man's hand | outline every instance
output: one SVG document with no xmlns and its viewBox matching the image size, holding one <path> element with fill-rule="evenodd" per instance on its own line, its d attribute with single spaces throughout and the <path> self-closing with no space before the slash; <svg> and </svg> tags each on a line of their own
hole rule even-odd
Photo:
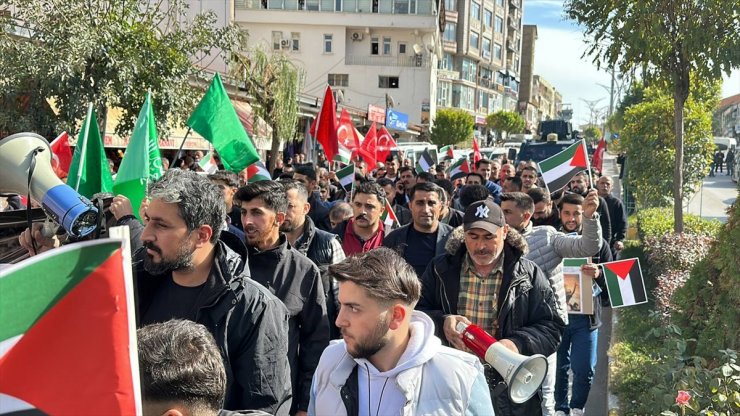
<svg viewBox="0 0 740 416">
<path fill-rule="evenodd" d="M 443 329 L 445 336 L 447 340 L 454 348 L 465 351 L 469 351 L 468 350 L 463 341 L 462 334 L 456 330 L 456 326 L 458 322 L 462 322 L 468 325 L 472 323 L 466 317 L 458 315 L 450 315 L 445 318 L 443 325 Z"/>
<path fill-rule="evenodd" d="M 584 200 L 583 206 L 584 210 L 583 214 L 585 218 L 590 219 L 594 216 L 593 215 L 597 210 L 599 206 L 599 199 L 598 194 L 596 189 L 591 189 L 586 196 Z"/>
<path fill-rule="evenodd" d="M 21 247 L 27 250 L 30 256 L 33 256 L 49 250 L 61 246 L 61 242 L 56 236 L 48 237 L 43 237 L 42 230 L 43 224 L 37 223 L 33 223 L 31 229 L 26 229 L 19 237 L 19 243 Z M 33 245 L 33 241 L 35 241 L 36 247 L 36 251 L 34 251 Z"/>
<path fill-rule="evenodd" d="M 624 245 L 622 241 L 616 241 L 613 245 L 615 251 L 621 251 L 624 249 Z"/>
<path fill-rule="evenodd" d="M 588 264 L 583 264 L 581 267 L 581 271 L 584 276 L 587 276 L 592 278 L 590 279 L 596 279 L 599 275 L 600 271 L 598 265 L 594 263 L 586 263 Z"/>
<path fill-rule="evenodd" d="M 146 197 L 141 201 L 141 204 L 139 208 L 139 217 L 143 223 L 145 225 L 146 225 L 148 221 L 146 215 L 145 215 L 147 210 L 150 203 L 150 199 Z"/>
<path fill-rule="evenodd" d="M 116 220 L 118 220 L 125 216 L 129 215 L 133 215 L 133 209 L 130 200 L 126 197 L 122 195 L 116 195 L 113 199 L 109 207 L 109 211 L 113 214 Z"/>
<path fill-rule="evenodd" d="M 513 352 L 519 354 L 519 351 L 516 345 L 511 340 L 507 339 L 502 339 L 497 341 L 501 345 Z"/>
</svg>

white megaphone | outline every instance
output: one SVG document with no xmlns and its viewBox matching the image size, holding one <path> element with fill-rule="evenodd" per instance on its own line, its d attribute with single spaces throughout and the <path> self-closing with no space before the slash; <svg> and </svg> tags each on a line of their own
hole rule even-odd
<svg viewBox="0 0 740 416">
<path fill-rule="evenodd" d="M 498 343 L 496 339 L 476 325 L 458 322 L 455 329 L 463 335 L 464 343 L 474 354 L 483 359 L 489 364 L 501 375 L 508 386 L 509 399 L 516 404 L 524 403 L 537 393 L 541 386 L 546 375 L 548 366 L 547 359 L 542 355 L 538 354 L 531 356 L 526 356 L 515 353 Z"/>
<path fill-rule="evenodd" d="M 62 226 L 69 235 L 77 238 L 86 236 L 96 229 L 98 210 L 84 197 L 60 180 L 53 171 L 51 165 L 52 152 L 48 143 L 43 137 L 33 133 L 17 133 L 0 140 L 0 194 L 19 194 L 24 195 L 30 192 L 31 197 L 40 203 L 45 212 L 53 221 Z"/>
</svg>

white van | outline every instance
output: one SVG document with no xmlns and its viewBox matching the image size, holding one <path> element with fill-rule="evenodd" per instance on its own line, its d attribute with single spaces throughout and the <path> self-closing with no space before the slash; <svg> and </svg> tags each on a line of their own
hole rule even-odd
<svg viewBox="0 0 740 416">
<path fill-rule="evenodd" d="M 714 143 L 722 152 L 726 154 L 729 149 L 735 147 L 737 150 L 737 142 L 735 138 L 725 137 L 714 137 Z"/>
</svg>

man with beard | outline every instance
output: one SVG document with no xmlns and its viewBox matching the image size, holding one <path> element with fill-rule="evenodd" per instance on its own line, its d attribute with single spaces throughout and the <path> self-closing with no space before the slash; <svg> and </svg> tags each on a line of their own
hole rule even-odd
<svg viewBox="0 0 740 416">
<path fill-rule="evenodd" d="M 483 179 L 481 184 L 486 186 L 495 202 L 500 204 L 500 195 L 502 191 L 502 187 L 493 180 L 497 178 L 500 167 L 500 163 L 485 159 L 480 159 L 475 163 L 476 173 L 480 174 Z"/>
<path fill-rule="evenodd" d="M 612 195 L 613 181 L 610 176 L 605 175 L 598 179 L 597 185 L 599 196 L 604 199 L 608 207 L 609 216 L 611 228 L 611 238 L 612 250 L 613 256 L 624 248 L 623 241 L 625 237 L 627 229 L 627 217 L 624 205 L 620 199 Z"/>
<path fill-rule="evenodd" d="M 411 265 L 418 276 L 422 275 L 430 259 L 443 253 L 447 239 L 453 227 L 439 222 L 439 218 L 443 203 L 446 199 L 443 188 L 431 183 L 418 183 L 411 188 L 409 205 L 413 219 L 411 223 L 389 233 L 383 242 L 383 246 L 393 249 L 397 252 Z"/>
<path fill-rule="evenodd" d="M 291 413 L 303 414 L 308 408 L 310 385 L 321 352 L 329 344 L 329 327 L 324 290 L 319 270 L 316 265 L 289 244 L 285 235 L 280 233 L 280 227 L 285 220 L 288 204 L 285 189 L 282 184 L 274 181 L 261 181 L 246 185 L 238 190 L 236 197 L 240 204 L 242 221 L 245 230 L 249 265 L 254 280 L 262 284 L 283 301 L 290 314 L 288 337 L 288 358 L 290 363 L 293 389 L 293 406 Z"/>
<path fill-rule="evenodd" d="M 409 166 L 404 166 L 399 169 L 399 178 L 397 182 L 403 186 L 403 192 L 399 191 L 396 195 L 396 199 L 394 202 L 398 204 L 406 207 L 408 205 L 409 197 L 408 193 L 409 193 L 411 188 L 416 182 L 416 173 L 414 169 Z"/>
<path fill-rule="evenodd" d="M 556 229 L 560 227 L 560 221 L 558 208 L 554 206 L 550 193 L 546 189 L 540 188 L 532 188 L 527 193 L 534 202 L 534 211 L 532 215 L 532 221 L 535 226 L 548 225 Z"/>
<path fill-rule="evenodd" d="M 145 227 L 133 216 L 130 201 L 121 195 L 114 198 L 111 209 L 119 224 L 131 227 L 132 245 L 141 247 L 133 253 L 138 326 L 178 319 L 187 319 L 204 325 L 211 332 L 222 354 L 228 381 L 224 409 L 260 409 L 273 414 L 288 415 L 291 389 L 287 356 L 287 310 L 279 300 L 249 277 L 249 271 L 242 256 L 218 239 L 226 214 L 222 191 L 206 178 L 193 171 L 167 170 L 161 178 L 150 184 L 148 194 L 151 200 L 144 212 Z M 41 246 L 40 252 L 58 245 L 58 239 L 45 239 L 40 232 L 41 224 L 34 224 L 33 232 L 26 230 L 20 237 L 21 244 L 32 254 L 31 237 Z"/>
<path fill-rule="evenodd" d="M 470 354 L 442 346 L 439 338 L 434 336 L 434 324 L 428 316 L 414 309 L 421 292 L 420 282 L 409 265 L 391 249 L 379 248 L 370 252 L 348 258 L 338 264 L 329 267 L 329 272 L 339 283 L 340 312 L 335 323 L 341 328 L 343 340 L 328 347 L 323 353 L 312 384 L 309 415 L 428 415 L 493 415 L 490 397 L 479 359 Z"/>
<path fill-rule="evenodd" d="M 599 196 L 599 204 L 598 209 L 600 225 L 601 225 L 601 235 L 606 242 L 610 244 L 612 236 L 611 223 L 608 206 L 604 198 Z M 580 195 L 585 198 L 588 195 L 590 187 L 590 179 L 587 172 L 580 172 L 573 177 L 570 181 L 570 191 Z"/>
<path fill-rule="evenodd" d="M 386 201 L 385 191 L 375 182 L 363 182 L 354 187 L 351 202 L 353 213 L 353 217 L 338 224 L 332 231 L 342 242 L 342 246 L 346 256 L 368 251 L 381 246 L 386 233 L 384 224 L 380 218 L 385 209 Z"/>
<path fill-rule="evenodd" d="M 392 157 L 388 157 L 386 161 L 385 167 L 386 171 L 383 177 L 395 182 L 398 178 L 397 174 L 398 172 L 399 164 L 398 160 Z"/>
<path fill-rule="evenodd" d="M 527 165 L 522 168 L 520 175 L 522 182 L 522 192 L 527 193 L 529 190 L 537 187 L 537 171 L 534 167 Z"/>
<path fill-rule="evenodd" d="M 527 244 L 519 233 L 507 225 L 501 208 L 489 198 L 472 204 L 465 210 L 463 227 L 457 228 L 449 238 L 446 253 L 434 258 L 421 278 L 422 294 L 417 309 L 427 313 L 434 320 L 438 335 L 457 349 L 466 349 L 462 336 L 456 329 L 457 322 L 477 325 L 495 337 L 501 346 L 523 355 L 541 354 L 548 356 L 557 350 L 564 324 L 557 312 L 556 302 L 547 278 L 533 262 L 524 258 Z M 509 398 L 507 386 L 496 370 L 486 364 L 486 372 L 496 416 L 527 416 L 540 414 L 540 397 L 536 395 L 525 403 L 515 404 Z"/>
<path fill-rule="evenodd" d="M 411 213 L 408 208 L 398 204 L 396 201 L 397 188 L 393 181 L 387 178 L 380 178 L 377 182 L 383 189 L 386 195 L 387 200 L 392 203 L 392 208 L 401 227 L 411 222 Z"/>
<path fill-rule="evenodd" d="M 319 229 L 327 231 L 331 229 L 329 218 L 329 209 L 321 199 L 317 184 L 317 172 L 312 166 L 302 165 L 296 168 L 293 179 L 302 183 L 305 187 L 309 195 L 308 201 L 310 205 L 310 210 L 308 214 L 312 221 Z"/>
</svg>

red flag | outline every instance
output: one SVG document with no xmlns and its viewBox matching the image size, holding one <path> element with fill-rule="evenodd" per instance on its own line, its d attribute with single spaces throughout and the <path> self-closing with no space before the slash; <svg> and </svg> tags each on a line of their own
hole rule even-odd
<svg viewBox="0 0 740 416">
<path fill-rule="evenodd" d="M 328 160 L 333 160 L 338 151 L 336 104 L 332 92 L 331 87 L 327 86 L 324 99 L 317 119 L 312 124 L 310 132 L 322 146 Z"/>
<path fill-rule="evenodd" d="M 376 157 L 377 161 L 385 163 L 386 160 L 391 153 L 391 150 L 395 149 L 397 145 L 392 136 L 385 128 L 384 126 L 381 126 L 378 133 Z"/>
<path fill-rule="evenodd" d="M 592 159 L 592 167 L 596 168 L 600 173 L 602 170 L 604 153 L 606 149 L 606 141 L 604 137 L 602 137 L 598 144 Z"/>
<path fill-rule="evenodd" d="M 367 163 L 367 167 L 368 171 L 372 171 L 377 166 L 377 135 L 375 122 L 373 122 L 365 137 L 365 138 L 360 147 L 356 149 L 354 156 L 358 157 Z"/>
<path fill-rule="evenodd" d="M 359 138 L 350 117 L 349 113 L 343 107 L 341 113 L 337 130 L 338 142 L 346 148 L 350 150 L 354 150 L 360 146 Z"/>
<path fill-rule="evenodd" d="M 52 153 L 52 168 L 58 177 L 62 179 L 68 176 L 68 173 L 72 159 L 72 152 L 68 140 L 69 137 L 67 132 L 65 131 L 58 136 L 55 140 L 51 142 L 50 146 Z"/>
<path fill-rule="evenodd" d="M 476 164 L 479 160 L 483 159 L 482 158 L 478 145 L 477 141 L 474 137 L 473 140 L 473 153 L 474 151 L 473 159 L 473 163 Z"/>
</svg>

